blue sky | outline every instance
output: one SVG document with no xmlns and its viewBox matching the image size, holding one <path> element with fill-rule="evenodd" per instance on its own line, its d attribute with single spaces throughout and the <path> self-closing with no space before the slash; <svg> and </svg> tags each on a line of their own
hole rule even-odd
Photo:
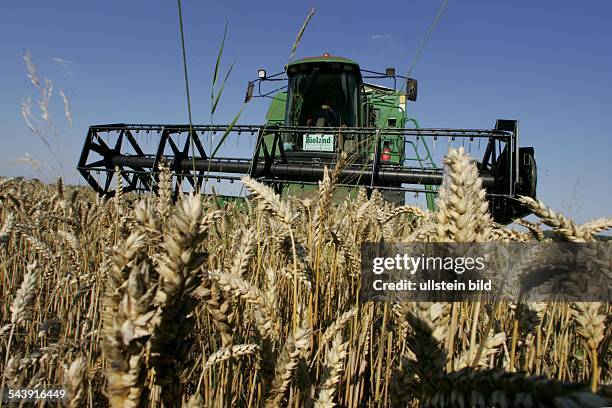
<svg viewBox="0 0 612 408">
<path fill-rule="evenodd" d="M 419 100 L 408 109 L 425 127 L 491 128 L 497 118 L 512 118 L 520 120 L 521 145 L 535 146 L 539 168 L 539 197 L 551 206 L 581 221 L 594 217 L 612 215 L 612 187 L 610 165 L 612 150 L 612 86 L 610 78 L 612 71 L 612 4 L 609 0 L 569 1 L 450 1 L 412 75 L 419 80 Z M 59 134 L 46 133 L 62 163 L 64 177 L 71 182 L 81 182 L 74 169 L 88 125 L 121 122 L 187 123 L 176 2 L 153 0 L 107 1 L 99 2 L 3 0 L 0 15 L 0 131 L 0 175 L 37 177 L 31 166 L 13 162 L 26 154 L 50 164 L 56 163 L 41 141 L 29 132 L 19 110 L 23 99 L 31 97 L 36 104 L 37 93 L 27 78 L 22 54 L 29 49 L 40 76 L 50 78 L 55 86 L 50 112 Z M 183 8 L 194 122 L 209 123 L 211 76 L 226 19 L 229 23 L 222 68 L 236 62 L 214 121 L 218 123 L 228 122 L 240 108 L 247 80 L 255 78 L 258 67 L 265 67 L 269 73 L 279 72 L 287 61 L 298 29 L 312 6 L 318 8 L 297 50 L 297 57 L 317 55 L 328 52 L 357 60 L 363 68 L 377 70 L 394 65 L 399 73 L 406 71 L 439 7 L 439 1 L 423 0 L 358 3 L 351 1 L 305 2 L 276 1 L 240 2 L 233 1 L 211 2 L 183 0 Z M 262 124 L 267 102 L 258 100 L 247 105 L 240 122 Z M 61 87 L 69 99 L 75 124 L 67 126 L 58 92 Z M 45 172 L 50 180 L 56 174 Z"/>
</svg>

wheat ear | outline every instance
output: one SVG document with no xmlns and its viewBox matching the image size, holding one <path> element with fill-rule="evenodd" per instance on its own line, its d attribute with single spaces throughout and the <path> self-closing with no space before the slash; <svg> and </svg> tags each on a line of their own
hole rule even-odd
<svg viewBox="0 0 612 408">
<path fill-rule="evenodd" d="M 160 282 L 155 301 L 159 304 L 155 330 L 151 339 L 151 356 L 156 372 L 156 383 L 162 386 L 162 397 L 165 404 L 175 401 L 183 394 L 183 388 L 188 375 L 189 362 L 188 358 L 193 342 L 194 311 L 198 303 L 194 293 L 202 279 L 201 268 L 207 259 L 207 254 L 198 250 L 206 235 L 200 232 L 202 217 L 202 203 L 199 195 L 191 194 L 181 198 L 176 204 L 175 213 L 170 217 L 168 229 L 165 233 L 164 240 L 162 244 L 163 252 L 159 258 L 156 270 L 160 276 Z"/>
<path fill-rule="evenodd" d="M 223 347 L 230 347 L 233 345 L 232 332 L 232 327 L 233 313 L 231 304 L 222 294 L 216 282 L 208 277 L 204 277 L 201 284 L 194 292 L 194 296 L 204 302 L 206 309 L 210 315 L 215 326 L 219 332 L 221 337 Z"/>
<path fill-rule="evenodd" d="M 37 262 L 35 261 L 27 265 L 27 271 L 23 279 L 22 283 L 15 296 L 10 308 L 11 312 L 11 324 L 16 326 L 20 325 L 26 321 L 30 309 L 33 303 L 35 296 L 38 283 L 38 269 Z"/>
<path fill-rule="evenodd" d="M 7 367 L 8 365 L 12 342 L 16 326 L 20 325 L 26 322 L 29 312 L 34 300 L 37 288 L 39 275 L 36 261 L 27 265 L 27 271 L 11 305 L 11 318 L 10 331 L 6 346 L 4 367 Z M 2 376 L 0 387 L 0 395 L 4 397 L 4 388 L 6 376 Z"/>
<path fill-rule="evenodd" d="M 123 176 L 121 170 L 118 166 L 115 166 L 114 172 L 115 170 L 116 187 L 115 194 L 113 198 L 114 199 L 115 209 L 117 214 L 121 213 L 121 206 L 123 203 Z"/>
<path fill-rule="evenodd" d="M 318 248 L 321 244 L 326 228 L 328 218 L 327 216 L 327 212 L 331 203 L 333 192 L 333 188 L 332 179 L 326 166 L 325 165 L 324 170 L 323 180 L 319 182 L 319 195 L 316 209 L 314 214 L 313 221 L 314 239 Z"/>
<path fill-rule="evenodd" d="M 299 356 L 305 353 L 310 348 L 311 340 L 311 330 L 302 327 L 291 333 L 288 337 L 276 362 L 274 379 L 272 385 L 269 395 L 265 403 L 265 408 L 279 407 L 283 399 L 285 393 L 288 387 L 298 363 Z"/>
<path fill-rule="evenodd" d="M 263 208 L 276 216 L 283 224 L 290 225 L 296 217 L 292 212 L 287 202 L 283 201 L 274 193 L 273 189 L 248 177 L 242 177 L 241 181 L 252 191 L 253 195 L 263 203 Z"/>
<path fill-rule="evenodd" d="M 256 313 L 256 319 L 260 333 L 264 337 L 269 337 L 276 338 L 279 326 L 279 321 L 274 306 L 269 304 L 266 300 L 267 299 L 264 292 L 241 277 L 225 271 L 209 271 L 209 276 L 217 281 L 220 288 L 236 297 L 241 299 L 256 306 L 261 318 L 257 318 L 258 314 Z"/>
<path fill-rule="evenodd" d="M 229 347 L 224 347 L 218 350 L 214 353 L 210 355 L 205 365 L 204 370 L 207 370 L 213 366 L 223 361 L 230 359 L 230 358 L 243 356 L 253 354 L 259 351 L 260 347 L 256 344 L 240 344 Z"/>
<path fill-rule="evenodd" d="M 454 362 L 454 370 L 457 371 L 467 367 L 488 368 L 490 357 L 497 353 L 498 353 L 503 344 L 505 344 L 506 338 L 505 333 L 501 332 L 488 337 L 482 346 L 482 350 L 478 359 L 478 361 L 474 361 L 474 354 L 470 356 L 469 350 L 460 355 Z M 480 346 L 475 346 L 473 350 L 478 350 Z"/>
<path fill-rule="evenodd" d="M 598 356 L 597 351 L 599 345 L 604 338 L 606 315 L 600 312 L 603 303 L 597 302 L 576 302 L 571 309 L 577 324 L 576 333 L 586 339 L 588 350 L 592 359 L 592 370 L 591 391 L 596 393 L 599 380 Z"/>
<path fill-rule="evenodd" d="M 9 213 L 5 220 L 0 229 L 0 246 L 4 245 L 9 242 L 8 241 L 12 231 L 14 227 L 14 218 L 15 220 L 13 213 Z"/>
<path fill-rule="evenodd" d="M 442 241 L 467 242 L 486 242 L 490 236 L 492 220 L 490 215 L 486 198 L 486 191 L 482 185 L 482 181 L 478 176 L 478 170 L 475 161 L 469 157 L 462 147 L 458 149 L 450 149 L 444 160 L 445 171 L 443 183 L 440 189 L 438 203 L 438 209 L 436 213 L 438 238 Z"/>
<path fill-rule="evenodd" d="M 254 180 L 249 177 L 242 177 L 241 180 L 253 193 L 255 197 L 261 201 L 264 209 L 274 214 L 288 229 L 292 245 L 293 261 L 293 267 L 295 278 L 293 284 L 293 307 L 294 313 L 297 309 L 298 299 L 298 259 L 293 230 L 291 226 L 293 222 L 297 217 L 291 210 L 288 202 L 282 200 L 274 192 L 271 188 Z M 294 329 L 296 323 L 294 323 Z"/>
<path fill-rule="evenodd" d="M 160 161 L 158 166 L 159 170 L 158 192 L 158 196 L 156 209 L 158 214 L 162 221 L 166 220 L 170 214 L 172 209 L 172 174 L 168 165 L 165 161 Z"/>
<path fill-rule="evenodd" d="M 251 227 L 242 232 L 237 251 L 232 261 L 231 270 L 234 275 L 239 276 L 243 276 L 246 271 L 252 256 L 253 247 L 256 241 L 255 228 Z"/>
<path fill-rule="evenodd" d="M 402 366 L 394 374 L 391 386 L 392 399 L 396 405 L 404 405 L 414 398 L 422 395 L 426 392 L 433 392 L 436 388 L 436 382 L 435 377 L 443 373 L 447 358 L 442 345 L 448 336 L 450 317 L 450 303 L 439 303 L 419 302 L 411 309 L 405 307 L 400 310 L 400 317 L 404 317 L 407 321 L 410 331 L 407 336 L 406 343 L 411 354 L 402 357 Z"/>
<path fill-rule="evenodd" d="M 403 205 L 405 206 L 400 206 L 395 208 L 388 212 L 381 218 L 380 223 L 384 225 L 385 224 L 397 217 L 404 214 L 411 214 L 416 217 L 424 219 L 427 215 L 423 210 L 418 207 L 407 205 Z"/>
<path fill-rule="evenodd" d="M 591 233 L 586 229 L 581 226 L 576 225 L 574 222 L 568 219 L 561 214 L 556 213 L 541 201 L 527 196 L 519 196 L 519 200 L 537 216 L 542 219 L 543 223 L 556 229 L 553 231 L 567 240 L 575 242 L 585 242 L 593 241 Z"/>
<path fill-rule="evenodd" d="M 327 349 L 324 360 L 324 369 L 317 399 L 315 403 L 315 408 L 332 408 L 336 405 L 333 403 L 336 386 L 340 380 L 343 369 L 343 363 L 347 355 L 348 349 L 348 342 L 343 342 L 342 336 L 340 332 L 337 332 L 331 344 Z"/>
<path fill-rule="evenodd" d="M 604 218 L 600 218 L 591 220 L 579 226 L 584 230 L 591 234 L 595 234 L 607 230 L 612 229 L 612 217 L 608 217 Z"/>
<path fill-rule="evenodd" d="M 144 365 L 145 346 L 153 330 L 151 321 L 156 311 L 153 302 L 156 291 L 156 286 L 152 284 L 150 277 L 150 266 L 146 260 L 131 267 L 127 280 L 123 282 L 116 291 L 116 295 L 120 300 L 113 311 L 108 309 L 104 313 L 112 313 L 112 317 L 105 319 L 104 322 L 113 326 L 104 328 L 105 337 L 102 346 L 103 353 L 109 364 L 105 372 L 107 381 L 106 392 L 111 407 L 135 407 L 140 405 L 142 396 L 145 390 L 145 377 L 146 369 Z"/>
<path fill-rule="evenodd" d="M 87 369 L 87 360 L 82 356 L 80 356 L 75 359 L 65 371 L 65 379 L 64 383 L 68 396 L 64 403 L 66 407 L 75 408 L 81 407 L 86 405 L 86 399 L 87 391 L 86 387 Z"/>
<path fill-rule="evenodd" d="M 337 333 L 341 332 L 341 331 L 349 320 L 351 320 L 356 314 L 358 310 L 356 306 L 340 315 L 333 323 L 328 326 L 321 337 L 321 347 L 325 345 L 329 341 L 335 337 Z"/>
<path fill-rule="evenodd" d="M 544 232 L 542 230 L 540 226 L 540 223 L 533 223 L 523 219 L 522 219 L 515 220 L 516 223 L 528 229 L 535 238 L 539 241 L 543 241 L 545 238 Z"/>
</svg>

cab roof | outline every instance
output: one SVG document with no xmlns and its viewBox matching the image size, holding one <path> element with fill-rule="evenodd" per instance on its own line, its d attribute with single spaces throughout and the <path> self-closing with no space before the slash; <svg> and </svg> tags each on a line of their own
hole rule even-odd
<svg viewBox="0 0 612 408">
<path fill-rule="evenodd" d="M 320 56 L 307 57 L 288 63 L 286 68 L 296 65 L 307 63 L 327 62 L 334 63 L 332 62 L 354 65 L 358 67 L 358 64 L 354 61 L 347 58 L 342 57 L 338 56 L 333 56 L 326 53 L 324 55 Z"/>
</svg>

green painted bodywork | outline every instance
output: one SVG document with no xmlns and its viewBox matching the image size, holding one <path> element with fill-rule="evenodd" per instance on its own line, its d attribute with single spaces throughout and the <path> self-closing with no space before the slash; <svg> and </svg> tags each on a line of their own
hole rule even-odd
<svg viewBox="0 0 612 408">
<path fill-rule="evenodd" d="M 273 96 L 273 97 L 267 112 L 266 117 L 266 125 L 283 125 L 285 121 L 285 114 L 287 98 L 287 92 L 280 92 Z"/>
<path fill-rule="evenodd" d="M 246 198 L 241 196 L 214 195 L 212 196 L 214 201 L 219 208 L 223 208 L 226 206 L 231 204 L 237 208 L 246 209 L 248 205 Z"/>
<path fill-rule="evenodd" d="M 408 125 L 418 128 L 419 124 L 415 119 L 406 117 L 406 96 L 402 91 L 361 82 L 361 75 L 357 74 L 361 88 L 361 105 L 362 109 L 361 122 L 365 119 L 364 108 L 367 104 L 375 113 L 376 117 L 373 123 L 359 123 L 360 126 L 370 126 L 380 129 L 381 146 L 388 148 L 390 158 L 389 163 L 401 165 L 406 164 L 410 166 L 424 168 L 436 168 L 429 148 L 422 138 L 415 142 L 406 142 L 402 136 L 396 136 L 386 133 L 384 129 L 395 128 L 403 129 Z M 268 109 L 266 116 L 266 126 L 285 125 L 288 93 L 284 91 L 274 95 Z M 290 67 L 299 66 L 302 73 L 304 63 L 314 67 L 330 63 L 352 64 L 359 74 L 359 66 L 355 61 L 341 57 L 331 56 L 329 57 L 315 57 L 305 58 L 291 62 L 286 67 L 287 75 L 291 77 Z M 298 196 L 311 196 L 316 190 L 316 186 L 288 185 L 283 188 L 283 194 Z M 426 200 L 428 208 L 432 210 L 435 208 L 435 186 L 425 186 L 426 190 L 432 193 L 426 193 Z M 357 190 L 352 188 L 352 192 L 340 192 L 343 196 L 356 194 Z M 374 143 L 370 143 L 369 156 L 373 157 Z M 265 140 L 268 145 L 272 145 L 272 135 Z"/>
</svg>

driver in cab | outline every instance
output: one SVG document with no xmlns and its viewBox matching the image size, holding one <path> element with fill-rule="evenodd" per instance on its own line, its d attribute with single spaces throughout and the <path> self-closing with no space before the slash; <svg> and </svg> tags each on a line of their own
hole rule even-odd
<svg viewBox="0 0 612 408">
<path fill-rule="evenodd" d="M 312 118 L 307 121 L 309 126 L 313 125 L 317 127 L 323 127 L 327 126 L 332 127 L 338 127 L 340 122 L 339 117 L 333 106 L 333 100 L 329 95 L 325 97 L 322 105 L 315 112 L 315 119 L 313 124 Z"/>
</svg>

